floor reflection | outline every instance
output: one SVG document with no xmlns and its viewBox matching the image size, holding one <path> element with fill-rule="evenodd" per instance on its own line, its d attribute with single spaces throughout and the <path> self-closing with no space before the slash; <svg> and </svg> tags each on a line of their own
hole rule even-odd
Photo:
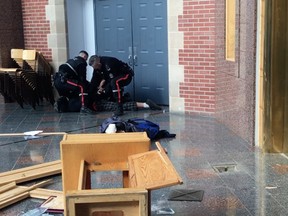
<svg viewBox="0 0 288 216">
<path fill-rule="evenodd" d="M 185 115 L 168 112 L 168 108 L 164 107 L 166 112 L 143 110 L 135 112 L 126 112 L 122 118 L 126 119 L 134 117 L 145 118 L 159 124 L 160 128 L 176 134 L 176 138 L 168 138 L 160 140 L 161 145 L 167 150 L 168 156 L 183 180 L 184 184 L 152 191 L 151 196 L 151 216 L 159 215 L 159 200 L 163 198 L 175 216 L 220 216 L 227 215 L 268 216 L 272 215 L 283 216 L 288 215 L 288 160 L 285 155 L 277 154 L 263 154 L 257 147 L 251 146 L 213 118 L 196 115 Z M 0 107 L 0 127 L 1 133 L 22 133 L 26 131 L 41 130 L 45 132 L 90 133 L 98 133 L 100 124 L 107 118 L 111 116 L 111 112 L 99 113 L 93 116 L 82 116 L 77 113 L 55 113 L 52 106 L 44 103 L 35 110 L 27 107 L 21 108 L 16 104 L 5 104 L 1 102 Z M 30 139 L 23 137 L 0 137 L 0 144 L 1 172 L 60 159 L 60 147 L 61 135 L 53 135 Z M 173 189 L 192 189 L 205 191 L 202 202 L 184 201 L 167 201 L 169 194 Z M 123 183 L 118 172 L 92 174 L 92 187 L 121 187 Z M 17 215 L 21 212 L 26 212 L 39 205 L 39 200 L 27 199 L 16 204 L 0 210 L 0 215 Z M 46 188 L 60 190 L 62 189 L 61 176 L 57 175 L 53 177 L 54 183 Z M 237 166 L 232 171 L 229 166 L 225 171 L 225 164 Z M 218 165 L 224 167 L 221 171 L 213 169 Z M 156 148 L 153 141 L 151 148 Z"/>
</svg>

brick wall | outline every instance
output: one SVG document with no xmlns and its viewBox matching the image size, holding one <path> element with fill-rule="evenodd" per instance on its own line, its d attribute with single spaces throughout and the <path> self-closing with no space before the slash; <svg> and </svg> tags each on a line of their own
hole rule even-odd
<svg viewBox="0 0 288 216">
<path fill-rule="evenodd" d="M 50 61 L 52 58 L 52 53 L 51 49 L 48 49 L 48 45 L 47 36 L 50 32 L 50 25 L 46 18 L 45 6 L 48 5 L 48 0 L 22 0 L 23 18 L 24 37 L 25 49 L 35 49 L 40 52 L 44 55 L 46 59 Z"/>
<path fill-rule="evenodd" d="M 183 14 L 178 16 L 178 28 L 179 32 L 183 32 L 184 42 L 183 48 L 179 50 L 179 64 L 184 66 L 184 81 L 180 83 L 179 91 L 180 97 L 185 99 L 185 113 L 195 113 L 206 114 L 215 116 L 217 120 L 221 122 L 241 137 L 250 143 L 254 143 L 255 107 L 255 64 L 256 60 L 255 56 L 256 44 L 256 1 L 247 0 L 237 1 L 236 16 L 236 49 L 235 53 L 236 57 L 235 61 L 226 61 L 225 56 L 225 1 L 213 0 L 183 0 Z"/>
<path fill-rule="evenodd" d="M 179 24 L 178 22 L 179 31 L 184 33 L 184 48 L 179 51 L 179 64 L 184 66 L 184 82 L 180 83 L 180 97 L 185 98 L 185 113 L 197 113 L 214 114 L 215 110 L 215 33 L 215 1 L 198 1 L 184 0 L 183 5 L 183 15 L 179 15 Z"/>
</svg>

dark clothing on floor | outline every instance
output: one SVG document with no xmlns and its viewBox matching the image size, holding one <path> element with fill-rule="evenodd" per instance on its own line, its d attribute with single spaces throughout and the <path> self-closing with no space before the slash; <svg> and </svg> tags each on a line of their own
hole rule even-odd
<svg viewBox="0 0 288 216">
<path fill-rule="evenodd" d="M 115 102 L 106 100 L 101 100 L 97 102 L 96 101 L 93 105 L 93 107 L 97 112 L 104 111 L 113 111 L 117 110 L 118 106 L 119 105 Z M 130 101 L 128 102 L 124 102 L 123 105 L 123 110 L 126 111 L 136 111 L 138 110 L 137 105 L 135 101 Z"/>
</svg>

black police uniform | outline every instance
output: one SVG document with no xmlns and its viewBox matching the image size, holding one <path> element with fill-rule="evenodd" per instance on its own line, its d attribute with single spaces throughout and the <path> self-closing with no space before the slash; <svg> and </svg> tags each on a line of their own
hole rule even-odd
<svg viewBox="0 0 288 216">
<path fill-rule="evenodd" d="M 122 91 L 123 87 L 129 85 L 134 75 L 132 68 L 128 66 L 128 64 L 121 61 L 114 57 L 102 56 L 100 56 L 101 69 L 98 71 L 94 70 L 92 79 L 91 80 L 91 86 L 95 87 L 96 86 L 92 83 L 99 83 L 99 72 L 102 76 L 102 79 L 105 79 L 105 91 L 106 95 L 107 95 L 111 94 L 116 102 L 118 103 L 118 108 L 115 114 L 118 115 L 122 115 L 123 113 L 123 93 Z"/>
<path fill-rule="evenodd" d="M 83 107 L 87 107 L 89 102 L 88 95 L 89 83 L 86 79 L 86 71 L 87 63 L 85 59 L 80 56 L 76 56 L 75 58 L 71 59 L 70 59 L 65 63 L 59 66 L 59 68 L 58 72 L 54 75 L 54 85 L 58 92 L 60 96 L 64 96 L 65 97 L 69 99 L 67 100 L 74 99 L 79 99 L 79 95 L 80 96 L 81 102 L 81 106 Z M 65 110 L 68 111 L 75 111 L 78 109 L 80 110 L 81 107 L 77 107 L 80 105 L 76 105 L 78 103 L 73 103 L 76 107 L 72 107 L 72 110 Z"/>
</svg>

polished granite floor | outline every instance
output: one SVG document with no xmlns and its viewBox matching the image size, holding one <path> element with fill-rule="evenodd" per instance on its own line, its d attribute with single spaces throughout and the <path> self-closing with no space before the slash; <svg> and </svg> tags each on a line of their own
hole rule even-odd
<svg viewBox="0 0 288 216">
<path fill-rule="evenodd" d="M 134 117 L 146 118 L 159 124 L 160 128 L 176 134 L 176 138 L 169 138 L 161 139 L 160 143 L 167 149 L 168 155 L 183 180 L 184 184 L 152 191 L 151 196 L 151 215 L 159 215 L 163 206 L 171 210 L 175 216 L 221 216 L 225 215 L 232 216 L 236 215 L 259 216 L 288 216 L 288 160 L 286 156 L 281 154 L 264 154 L 238 137 L 224 126 L 212 118 L 198 115 L 186 115 L 169 113 L 167 107 L 163 107 L 164 111 L 143 110 L 135 112 L 126 112 L 122 119 Z M 51 104 L 44 102 L 34 110 L 28 105 L 24 105 L 23 109 L 16 103 L 5 104 L 0 98 L 0 133 L 22 133 L 27 131 L 40 130 L 47 132 L 90 133 L 99 133 L 99 126 L 103 120 L 111 116 L 110 112 L 100 113 L 93 115 L 84 116 L 77 113 L 55 113 Z M 63 136 L 43 136 L 37 139 L 29 139 L 23 136 L 6 136 L 0 135 L 0 155 L 1 161 L 0 171 L 2 172 L 60 159 L 59 143 Z M 30 198 L 0 210 L 0 215 L 9 215 L 13 216 L 20 215 L 39 206 L 44 201 Z M 177 189 L 204 191 L 203 201 L 168 201 L 169 194 Z M 62 186 L 61 175 L 55 175 L 53 183 L 45 188 L 61 190 Z M 112 180 L 103 176 L 103 182 Z M 152 148 L 156 145 L 152 141 Z M 161 215 L 170 215 L 166 213 Z"/>
</svg>

